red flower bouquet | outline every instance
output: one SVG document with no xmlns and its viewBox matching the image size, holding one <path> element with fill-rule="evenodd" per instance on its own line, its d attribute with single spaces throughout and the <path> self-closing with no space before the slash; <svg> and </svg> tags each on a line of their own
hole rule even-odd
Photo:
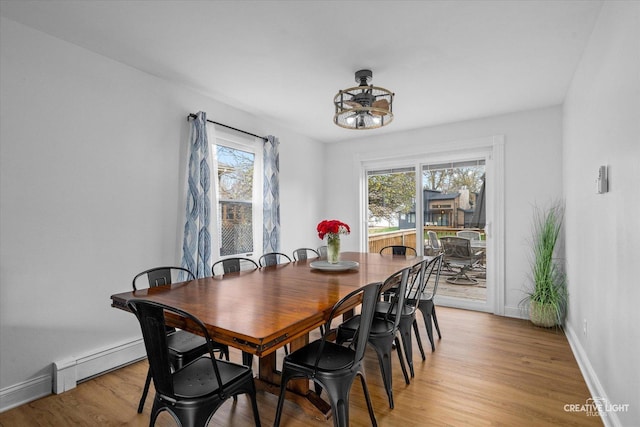
<svg viewBox="0 0 640 427">
<path fill-rule="evenodd" d="M 329 235 L 329 237 L 336 237 L 340 234 L 350 234 L 350 229 L 349 225 L 338 220 L 322 220 L 317 226 L 318 235 L 320 239 L 324 239 L 325 235 Z"/>
</svg>

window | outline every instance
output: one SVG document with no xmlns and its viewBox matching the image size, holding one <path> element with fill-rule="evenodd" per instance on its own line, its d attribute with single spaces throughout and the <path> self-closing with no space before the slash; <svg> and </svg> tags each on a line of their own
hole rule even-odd
<svg viewBox="0 0 640 427">
<path fill-rule="evenodd" d="M 211 202 L 217 208 L 217 215 L 215 219 L 218 238 L 215 246 L 213 255 L 215 259 L 219 259 L 230 256 L 252 256 L 254 252 L 262 252 L 262 141 L 252 138 L 231 134 L 215 127 L 215 142 L 213 146 L 214 170 L 214 175 L 217 179 L 216 183 L 215 200 Z"/>
</svg>

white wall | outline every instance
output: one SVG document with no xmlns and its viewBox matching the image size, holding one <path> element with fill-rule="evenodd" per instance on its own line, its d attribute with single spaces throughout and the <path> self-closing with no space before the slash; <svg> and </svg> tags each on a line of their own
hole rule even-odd
<svg viewBox="0 0 640 427">
<path fill-rule="evenodd" d="M 282 249 L 289 252 L 296 247 L 317 244 L 315 229 L 320 209 L 317 195 L 322 193 L 323 145 L 220 103 L 6 19 L 2 18 L 0 45 L 0 85 L 1 97 L 0 164 L 0 260 L 0 398 L 38 381 L 40 390 L 50 379 L 52 361 L 88 354 L 140 336 L 135 317 L 110 307 L 110 294 L 130 290 L 133 274 L 153 266 L 179 263 L 183 208 L 178 206 L 183 183 L 185 146 L 188 135 L 187 113 L 204 110 L 211 119 L 262 135 L 271 134 L 280 138 Z M 0 408 L 12 403 L 5 399 Z"/>
<path fill-rule="evenodd" d="M 561 107 L 547 108 L 421 129 L 410 132 L 377 136 L 373 133 L 358 141 L 334 144 L 327 150 L 325 162 L 332 171 L 327 178 L 328 187 L 336 190 L 334 195 L 328 199 L 325 215 L 338 218 L 350 224 L 358 224 L 359 200 L 359 185 L 353 165 L 358 163 L 358 159 L 377 153 L 391 157 L 413 151 L 417 154 L 426 153 L 447 143 L 453 151 L 467 140 L 497 135 L 504 135 L 505 143 L 505 197 L 505 296 L 504 313 L 520 316 L 519 303 L 523 297 L 522 289 L 527 281 L 528 261 L 527 246 L 530 230 L 532 206 L 546 203 L 561 196 L 562 184 L 561 160 L 562 146 L 561 142 L 562 120 Z M 359 227 L 356 227 L 350 238 L 341 239 L 345 249 L 357 250 L 360 240 Z"/>
<path fill-rule="evenodd" d="M 182 184 L 182 148 L 188 133 L 186 114 L 204 109 L 210 118 L 258 133 L 277 135 L 281 141 L 282 249 L 288 252 L 298 246 L 317 246 L 315 225 L 322 218 L 339 218 L 351 224 L 358 224 L 358 186 L 355 159 L 373 151 L 393 155 L 398 150 L 428 152 L 431 146 L 493 135 L 505 135 L 505 199 L 506 307 L 516 311 L 528 267 L 526 254 L 532 204 L 548 202 L 564 194 L 567 206 L 566 250 L 570 297 L 567 333 L 594 395 L 606 396 L 612 404 L 630 404 L 630 412 L 610 414 L 603 420 L 612 425 L 633 425 L 640 417 L 640 354 L 637 264 L 640 253 L 639 195 L 637 186 L 640 181 L 639 2 L 606 2 L 564 106 L 564 126 L 561 106 L 422 129 L 395 135 L 366 134 L 362 140 L 327 147 L 243 112 L 2 18 L 0 29 L 0 365 L 0 398 L 40 378 L 50 381 L 50 362 L 67 357 L 90 353 L 139 336 L 133 317 L 109 307 L 109 295 L 129 289 L 131 277 L 146 266 L 179 262 L 180 208 L 176 207 Z M 610 165 L 610 194 L 595 195 L 595 173 L 600 164 Z M 343 240 L 343 250 L 358 250 L 358 226 L 352 236 Z M 582 332 L 584 318 L 588 326 L 586 336 Z"/>
<path fill-rule="evenodd" d="M 611 404 L 631 404 L 628 412 L 609 413 L 604 420 L 609 425 L 637 425 L 640 419 L 640 326 L 638 263 L 640 255 L 640 2 L 605 2 L 590 41 L 569 90 L 564 109 L 564 181 L 567 209 L 566 250 L 569 285 L 568 329 L 576 342 L 575 350 L 590 375 L 592 394 L 607 398 Z M 599 165 L 609 166 L 609 194 L 596 194 L 595 181 Z M 587 332 L 582 331 L 586 320 Z"/>
</svg>

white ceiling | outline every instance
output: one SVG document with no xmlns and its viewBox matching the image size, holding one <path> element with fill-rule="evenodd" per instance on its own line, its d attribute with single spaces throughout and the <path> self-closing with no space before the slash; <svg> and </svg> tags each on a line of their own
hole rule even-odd
<svg viewBox="0 0 640 427">
<path fill-rule="evenodd" d="M 324 142 L 345 140 L 373 133 L 386 133 L 547 106 L 561 104 L 601 7 L 602 1 L 515 1 L 146 1 L 1 1 L 1 15 L 157 76 L 187 86 L 226 103 L 259 116 L 265 116 L 285 126 Z M 355 86 L 354 72 L 365 67 L 373 70 L 373 84 L 395 91 L 394 121 L 383 129 L 360 131 L 343 129 L 333 125 L 333 98 L 339 89 Z"/>
</svg>

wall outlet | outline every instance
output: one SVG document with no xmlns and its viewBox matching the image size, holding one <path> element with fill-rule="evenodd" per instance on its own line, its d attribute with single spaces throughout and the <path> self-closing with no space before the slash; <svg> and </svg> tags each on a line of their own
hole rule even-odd
<svg viewBox="0 0 640 427">
<path fill-rule="evenodd" d="M 587 319 L 583 319 L 583 332 L 584 336 L 587 336 L 588 329 L 587 328 Z"/>
</svg>

